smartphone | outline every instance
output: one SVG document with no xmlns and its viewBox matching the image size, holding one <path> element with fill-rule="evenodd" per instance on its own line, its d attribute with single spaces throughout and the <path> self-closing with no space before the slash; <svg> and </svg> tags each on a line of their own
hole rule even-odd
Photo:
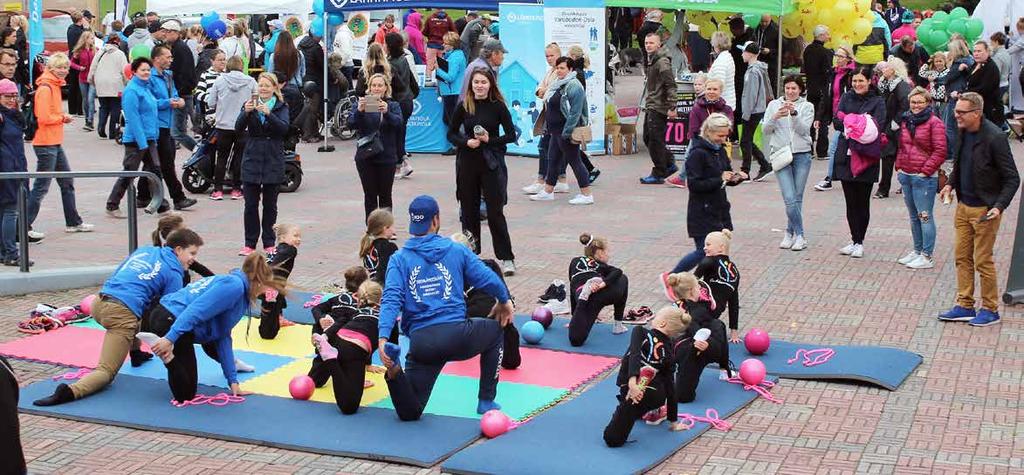
<svg viewBox="0 0 1024 475">
<path fill-rule="evenodd" d="M 376 105 L 380 102 L 380 97 L 376 95 L 368 94 L 365 96 L 366 102 L 367 104 L 372 105 Z"/>
<path fill-rule="evenodd" d="M 482 136 L 487 134 L 487 131 L 480 125 L 475 125 L 473 131 L 475 136 Z"/>
<path fill-rule="evenodd" d="M 255 106 L 259 101 L 259 95 L 255 93 L 251 95 L 251 100 Z"/>
</svg>

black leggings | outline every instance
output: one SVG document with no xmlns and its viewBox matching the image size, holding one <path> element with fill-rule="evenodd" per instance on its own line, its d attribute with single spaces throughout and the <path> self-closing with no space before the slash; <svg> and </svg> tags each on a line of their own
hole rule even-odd
<svg viewBox="0 0 1024 475">
<path fill-rule="evenodd" d="M 685 342 L 676 352 L 677 369 L 675 380 L 675 384 L 676 394 L 680 403 L 692 402 L 695 398 L 701 374 L 707 365 L 714 362 L 713 356 L 707 351 L 696 354 L 690 342 Z"/>
<path fill-rule="evenodd" d="M 604 430 L 604 440 L 609 447 L 620 447 L 625 444 L 636 420 L 642 417 L 646 412 L 657 409 L 666 404 L 666 394 L 663 388 L 656 383 L 648 386 L 639 404 L 635 404 L 627 400 L 628 385 L 622 386 L 618 396 L 619 404 L 615 410 L 610 421 Z"/>
<path fill-rule="evenodd" d="M 230 166 L 232 178 L 231 185 L 232 190 L 241 191 L 240 182 L 240 166 L 245 143 L 243 134 L 240 134 L 233 130 L 216 129 L 216 151 L 215 156 L 214 191 L 222 192 L 225 178 L 230 160 Z"/>
<path fill-rule="evenodd" d="M 614 318 L 617 322 L 622 320 L 628 295 L 628 277 L 623 274 L 611 284 L 597 292 L 593 292 L 587 300 L 579 300 L 577 289 L 572 290 L 577 296 L 575 308 L 570 322 L 568 331 L 570 344 L 574 346 L 583 346 L 601 310 L 608 305 L 614 305 Z"/>
<path fill-rule="evenodd" d="M 364 390 L 365 372 L 368 354 L 365 350 L 356 344 L 346 340 L 336 339 L 338 354 L 336 359 L 327 360 L 322 362 L 325 372 L 331 377 L 336 403 L 343 414 L 349 415 L 353 414 L 358 410 Z"/>
<path fill-rule="evenodd" d="M 372 164 L 365 160 L 356 160 L 356 168 L 363 188 L 365 217 L 368 218 L 371 212 L 379 208 L 392 208 L 392 192 L 394 181 L 395 165 L 387 165 Z"/>
<path fill-rule="evenodd" d="M 313 359 L 311 367 L 307 375 L 314 380 L 315 386 L 318 388 L 324 386 L 331 375 L 331 373 L 320 356 L 319 351 L 315 351 L 316 353 Z M 312 328 L 312 335 L 321 334 L 325 334 L 318 321 L 314 321 Z"/>
<path fill-rule="evenodd" d="M 752 114 L 749 120 L 745 121 L 740 141 L 740 146 L 742 154 L 741 172 L 750 173 L 752 159 L 757 161 L 759 165 L 759 171 L 771 171 L 770 163 L 766 160 L 763 153 L 754 141 L 754 135 L 758 125 L 762 119 L 765 113 Z"/>
<path fill-rule="evenodd" d="M 168 382 L 173 396 L 176 401 L 183 402 L 191 400 L 197 395 L 198 375 L 197 362 L 194 348 L 195 336 L 193 332 L 189 331 L 181 335 L 174 344 L 173 351 L 174 357 L 170 363 L 164 364 L 168 372 Z M 156 305 L 143 321 L 142 331 L 150 332 L 162 337 L 166 335 L 176 319 L 175 315 L 169 311 L 162 305 Z M 203 343 L 202 347 L 205 353 L 214 360 L 220 362 L 214 343 Z"/>
<path fill-rule="evenodd" d="M 497 169 L 491 170 L 484 164 L 473 164 L 469 158 L 464 161 L 457 158 L 456 165 L 457 197 L 460 202 L 463 230 L 474 237 L 474 253 L 481 253 L 481 228 L 480 203 L 482 198 L 486 206 L 487 219 L 495 255 L 498 260 L 515 260 L 506 219 L 503 210 L 507 197 L 507 170 Z"/>
<path fill-rule="evenodd" d="M 286 305 L 286 298 L 282 295 L 278 295 L 277 299 L 272 302 L 266 301 L 264 296 L 260 296 L 261 306 L 261 312 L 259 330 L 260 338 L 267 339 L 275 339 L 280 329 L 280 317 Z"/>
<path fill-rule="evenodd" d="M 851 236 L 851 241 L 856 244 L 863 244 L 869 223 L 870 219 L 870 213 L 871 191 L 874 184 L 870 182 L 848 181 L 843 181 L 842 185 L 846 206 L 846 214 Z"/>
<path fill-rule="evenodd" d="M 403 119 L 403 125 L 397 129 L 399 133 L 398 134 L 397 150 L 398 158 L 400 164 L 404 162 L 406 158 L 406 144 L 407 124 L 413 112 L 414 106 L 414 100 L 406 100 L 402 101 L 399 101 L 399 104 Z"/>
</svg>

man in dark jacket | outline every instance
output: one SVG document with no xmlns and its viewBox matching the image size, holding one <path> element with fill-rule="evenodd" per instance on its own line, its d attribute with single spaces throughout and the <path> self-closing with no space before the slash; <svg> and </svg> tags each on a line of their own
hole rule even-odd
<svg viewBox="0 0 1024 475">
<path fill-rule="evenodd" d="M 906 8 L 901 6 L 899 0 L 888 0 L 887 4 L 888 8 L 882 13 L 883 18 L 889 27 L 890 31 L 894 31 L 902 25 L 902 19 L 903 15 L 907 10 Z"/>
<path fill-rule="evenodd" d="M 760 51 L 759 60 L 767 64 L 770 82 L 774 91 L 777 91 L 778 81 L 778 65 L 780 33 L 778 25 L 772 21 L 772 16 L 764 13 L 758 26 L 754 31 L 752 40 L 759 47 Z"/>
<path fill-rule="evenodd" d="M 657 34 L 663 27 L 662 23 L 663 13 L 659 10 L 653 10 L 648 12 L 643 23 L 637 33 L 637 41 L 641 47 L 642 59 L 645 68 L 650 64 L 648 56 L 649 54 L 645 46 L 646 37 L 653 33 Z M 661 40 L 659 35 L 659 46 Z"/>
<path fill-rule="evenodd" d="M 903 61 L 906 65 L 909 78 L 918 86 L 928 88 L 929 81 L 920 77 L 920 70 L 923 65 L 928 64 L 929 56 L 922 46 L 918 45 L 910 36 L 905 36 L 901 38 L 899 45 L 893 48 L 891 55 L 896 57 Z"/>
<path fill-rule="evenodd" d="M 827 26 L 819 25 L 814 28 L 814 39 L 811 44 L 807 46 L 803 53 L 803 71 L 806 75 L 807 93 L 807 100 L 816 106 L 820 103 L 821 99 L 827 92 L 829 85 L 828 79 L 832 70 L 834 52 L 823 45 L 830 40 L 830 32 Z M 827 157 L 829 141 L 828 136 L 828 123 L 820 124 L 816 132 L 812 133 L 815 144 L 815 157 Z"/>
<path fill-rule="evenodd" d="M 456 20 L 454 23 L 457 33 L 462 34 L 465 29 L 466 25 L 470 22 L 480 17 L 476 12 L 468 12 L 466 15 Z"/>
<path fill-rule="evenodd" d="M 981 95 L 970 91 L 959 95 L 954 111 L 959 133 L 953 148 L 953 171 L 949 174 L 948 184 L 939 192 L 943 201 L 948 203 L 954 190 L 958 201 L 955 216 L 955 260 L 957 272 L 957 289 L 956 306 L 938 316 L 941 321 L 967 321 L 973 326 L 987 326 L 999 323 L 997 277 L 992 253 L 1003 211 L 1008 207 L 1020 185 L 1020 178 L 1012 157 L 1007 137 L 1001 129 L 983 116 L 984 102 Z M 979 274 L 982 300 L 981 309 L 975 313 L 974 285 L 975 273 Z"/>
<path fill-rule="evenodd" d="M 318 85 L 318 89 L 322 92 L 324 85 L 323 77 L 324 75 L 324 50 L 320 43 L 321 38 L 317 36 L 310 30 L 307 35 L 298 43 L 298 48 L 304 57 L 305 63 L 305 74 L 303 77 L 303 82 L 313 81 Z"/>
<path fill-rule="evenodd" d="M 191 50 L 181 39 L 181 23 L 175 19 L 166 19 L 161 24 L 161 29 L 158 34 L 163 43 L 170 48 L 173 60 L 171 67 L 174 83 L 180 98 L 184 100 L 185 106 L 174 110 L 171 132 L 175 141 L 189 150 L 194 150 L 196 142 L 188 132 L 187 125 L 188 117 L 193 116 L 193 92 L 198 82 L 195 59 Z"/>
<path fill-rule="evenodd" d="M 650 175 L 640 179 L 641 184 L 663 184 L 663 180 L 679 170 L 673 162 L 673 157 L 666 147 L 665 138 L 668 118 L 677 118 L 676 106 L 677 98 L 676 84 L 671 63 L 665 52 L 661 50 L 661 38 L 655 31 L 644 37 L 644 46 L 649 58 L 647 66 L 645 93 L 643 100 L 645 115 L 643 136 L 645 144 L 648 148 L 653 164 Z"/>
<path fill-rule="evenodd" d="M 744 86 L 744 78 L 748 65 L 743 61 L 742 54 L 742 46 L 752 39 L 752 31 L 747 27 L 742 18 L 738 17 L 734 17 L 729 20 L 729 26 L 732 37 L 732 47 L 727 52 L 733 56 L 735 68 L 735 73 L 734 88 L 737 106 L 734 111 L 734 115 L 736 119 L 730 137 L 733 142 L 738 142 L 738 126 L 742 124 L 742 110 L 740 98 L 742 97 Z"/>
</svg>

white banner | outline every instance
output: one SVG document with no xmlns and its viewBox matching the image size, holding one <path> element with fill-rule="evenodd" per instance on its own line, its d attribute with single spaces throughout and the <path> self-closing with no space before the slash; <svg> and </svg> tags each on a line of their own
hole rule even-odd
<svg viewBox="0 0 1024 475">
<path fill-rule="evenodd" d="M 545 44 L 556 42 L 560 47 L 563 55 L 567 56 L 569 48 L 574 45 L 581 46 L 590 59 L 590 67 L 585 71 L 587 99 L 592 133 L 594 140 L 587 145 L 587 152 L 602 155 L 605 151 L 604 111 L 605 107 L 605 37 L 606 25 L 604 8 L 588 8 L 553 6 L 544 5 Z"/>
</svg>

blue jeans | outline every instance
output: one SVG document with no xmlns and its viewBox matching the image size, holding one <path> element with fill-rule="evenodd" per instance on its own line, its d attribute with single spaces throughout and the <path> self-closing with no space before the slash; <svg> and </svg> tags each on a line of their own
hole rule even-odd
<svg viewBox="0 0 1024 475">
<path fill-rule="evenodd" d="M 672 271 L 674 273 L 689 271 L 696 267 L 705 256 L 704 247 L 706 235 L 694 239 L 695 249 L 683 257 L 676 265 Z"/>
<path fill-rule="evenodd" d="M 19 258 L 19 251 L 16 243 L 17 221 L 18 218 L 16 202 L 0 203 L 0 260 L 5 261 Z"/>
<path fill-rule="evenodd" d="M 389 392 L 398 417 L 404 421 L 418 420 L 428 403 L 434 384 L 445 364 L 450 361 L 464 361 L 480 354 L 480 375 L 478 398 L 482 400 L 494 400 L 496 396 L 500 362 L 503 351 L 503 329 L 496 320 L 481 318 L 470 318 L 457 322 L 434 325 L 419 329 L 409 335 L 410 345 L 403 370 L 387 381 Z"/>
<path fill-rule="evenodd" d="M 934 249 L 936 237 L 936 227 L 933 217 L 933 210 L 938 181 L 938 177 L 923 177 L 910 175 L 899 172 L 897 178 L 903 190 L 904 201 L 909 214 L 914 246 L 914 250 L 931 257 Z"/>
<path fill-rule="evenodd" d="M 802 209 L 803 195 L 813 159 L 810 152 L 793 153 L 793 160 L 791 164 L 776 173 L 778 182 L 785 205 L 788 223 L 787 228 L 787 233 L 794 236 L 803 236 L 804 230 L 802 220 Z"/>
<path fill-rule="evenodd" d="M 181 97 L 185 102 L 185 107 L 172 109 L 172 123 L 171 132 L 172 138 L 190 151 L 194 150 L 196 146 L 196 142 L 188 132 L 187 125 L 187 119 L 192 113 L 192 109 L 193 99 L 191 95 Z"/>
<path fill-rule="evenodd" d="M 66 156 L 61 145 L 51 146 L 32 146 L 37 157 L 37 172 L 60 171 L 71 171 Z M 60 188 L 66 227 L 73 227 L 82 224 L 82 219 L 77 212 L 73 179 L 69 178 L 61 178 L 56 180 Z M 51 178 L 37 178 L 33 182 L 28 201 L 26 221 L 30 227 L 33 224 L 39 212 L 42 200 L 48 192 L 51 181 Z"/>
<path fill-rule="evenodd" d="M 96 90 L 94 86 L 88 83 L 79 83 L 82 99 L 82 109 L 84 113 L 86 122 L 90 124 L 93 122 L 96 98 Z"/>
<path fill-rule="evenodd" d="M 950 98 L 946 106 L 945 115 L 944 117 L 946 137 L 948 146 L 945 160 L 948 161 L 952 160 L 955 147 L 952 145 L 956 143 L 957 125 L 954 114 L 955 105 L 957 101 Z"/>
<path fill-rule="evenodd" d="M 831 181 L 834 170 L 835 156 L 838 145 L 839 133 L 838 131 L 832 131 L 829 136 L 828 157 L 828 171 L 827 178 Z"/>
</svg>

